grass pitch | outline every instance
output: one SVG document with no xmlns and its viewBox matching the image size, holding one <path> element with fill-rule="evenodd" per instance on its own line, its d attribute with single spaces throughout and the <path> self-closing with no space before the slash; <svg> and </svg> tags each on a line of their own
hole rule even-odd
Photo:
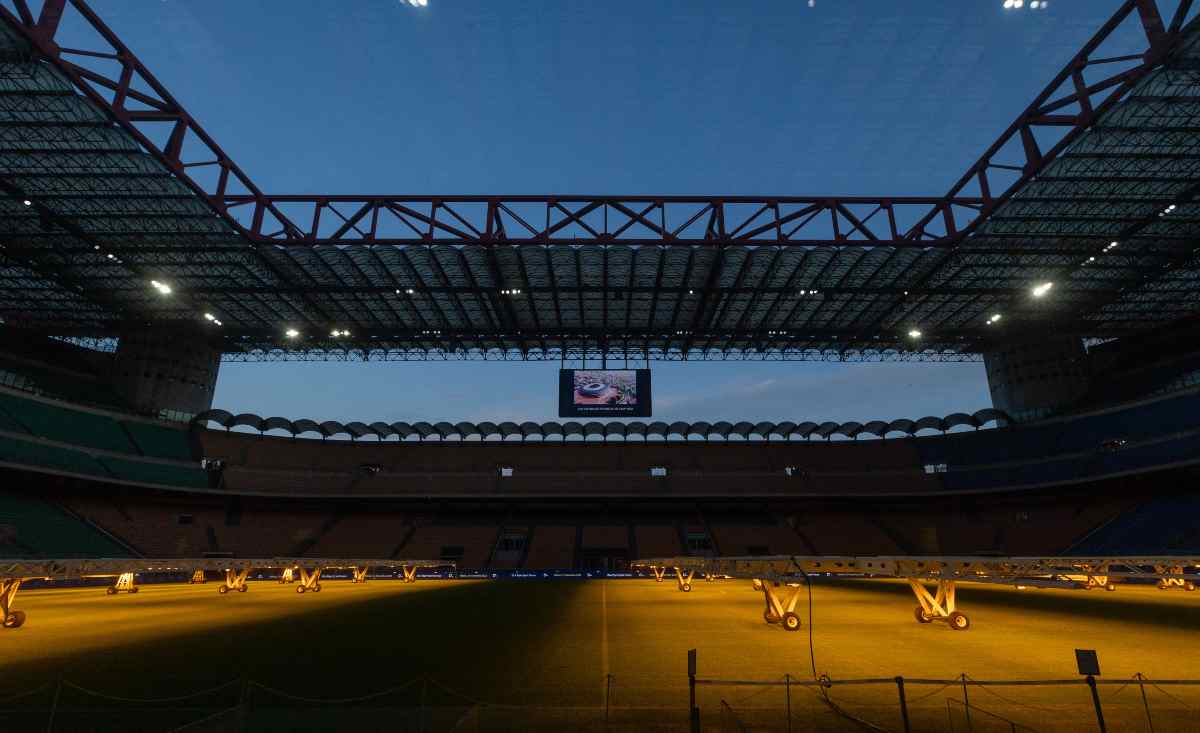
<svg viewBox="0 0 1200 733">
<path fill-rule="evenodd" d="M 751 681 L 811 680 L 807 595 L 798 607 L 806 626 L 795 633 L 762 622 L 763 600 L 746 581 L 697 582 L 687 595 L 654 580 L 368 582 L 327 579 L 320 594 L 296 594 L 294 585 L 251 581 L 248 593 L 218 595 L 215 585 L 143 585 L 137 595 L 105 596 L 102 588 L 21 590 L 16 605 L 29 613 L 24 628 L 0 631 L 0 731 L 45 730 L 53 706 L 55 730 L 169 730 L 247 700 L 247 730 L 431 730 L 602 729 L 606 702 L 611 730 L 686 730 L 688 690 L 686 651 L 697 648 L 700 678 Z M 887 730 L 903 731 L 894 677 L 952 679 L 964 673 L 974 680 L 1078 680 L 1073 649 L 1096 648 L 1106 680 L 1200 678 L 1200 594 L 1123 585 L 1117 592 L 1015 589 L 961 584 L 958 604 L 973 620 L 966 633 L 913 621 L 914 600 L 906 585 L 892 581 L 817 581 L 813 587 L 812 639 L 816 671 L 834 679 L 885 678 L 878 684 L 833 687 L 830 700 L 849 714 Z M 727 730 L 786 730 L 789 692 L 793 730 L 862 730 L 861 726 L 834 712 L 810 687 L 700 686 L 698 698 L 705 729 L 722 730 L 722 700 Z M 1082 685 L 969 688 L 973 731 L 1011 730 L 1010 721 L 1037 731 L 1096 731 L 1089 693 Z M 913 730 L 966 730 L 961 687 L 910 683 L 905 686 Z M 1147 698 L 1156 732 L 1200 729 L 1200 687 L 1147 687 Z M 1149 730 L 1139 685 L 1100 687 L 1110 730 Z M 317 700 L 354 699 L 322 706 Z"/>
</svg>

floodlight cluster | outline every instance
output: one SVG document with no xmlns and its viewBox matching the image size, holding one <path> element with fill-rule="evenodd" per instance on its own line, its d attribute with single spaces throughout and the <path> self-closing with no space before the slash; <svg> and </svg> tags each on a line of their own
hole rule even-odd
<svg viewBox="0 0 1200 733">
<path fill-rule="evenodd" d="M 348 337 L 352 334 L 349 330 L 343 329 L 335 329 L 331 331 L 330 335 L 335 338 L 342 337 Z"/>
<path fill-rule="evenodd" d="M 164 296 L 169 295 L 173 292 L 171 287 L 167 284 L 156 280 L 151 280 L 150 284 L 159 294 Z"/>
<path fill-rule="evenodd" d="M 428 0 L 406 0 L 407 4 L 413 7 L 424 7 L 428 6 Z"/>
<path fill-rule="evenodd" d="M 512 289 L 502 289 L 499 294 L 506 295 L 520 295 L 522 292 L 522 290 L 518 288 Z"/>
<path fill-rule="evenodd" d="M 1025 8 L 1025 4 L 1024 0 L 1004 0 L 1003 4 L 1003 8 L 1008 10 Z M 1032 10 L 1044 10 L 1048 8 L 1049 2 L 1046 0 L 1031 0 L 1028 4 L 1028 8 Z"/>
</svg>

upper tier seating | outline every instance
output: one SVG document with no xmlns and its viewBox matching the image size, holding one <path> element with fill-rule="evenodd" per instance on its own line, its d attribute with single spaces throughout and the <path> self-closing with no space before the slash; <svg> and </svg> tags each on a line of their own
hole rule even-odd
<svg viewBox="0 0 1200 733">
<path fill-rule="evenodd" d="M 80 410 L 74 410 L 31 399 L 24 399 L 10 394 L 0 393 L 0 411 L 34 435 L 65 443 L 104 450 L 137 454 L 137 450 L 130 442 L 117 420 L 107 416 Z"/>
<path fill-rule="evenodd" d="M 0 432 L 10 435 L 0 435 L 0 461 L 95 477 L 192 489 L 208 488 L 208 476 L 193 457 L 189 433 L 183 427 L 175 428 L 134 418 L 122 418 L 54 404 L 0 391 Z M 105 455 L 106 452 L 123 454 L 129 458 Z"/>
<path fill-rule="evenodd" d="M 114 478 L 120 480 L 184 488 L 203 489 L 208 488 L 208 474 L 197 465 L 187 466 L 129 460 L 110 457 L 96 459 L 105 466 Z"/>
<path fill-rule="evenodd" d="M 73 371 L 67 371 L 36 365 L 26 360 L 19 361 L 0 355 L 0 385 L 22 391 L 81 404 L 95 405 L 111 409 L 125 410 L 129 407 L 110 387 L 95 376 Z"/>
<path fill-rule="evenodd" d="M 98 462 L 83 452 L 44 444 L 31 440 L 21 440 L 0 435 L 0 461 L 28 466 L 36 466 L 51 470 L 106 478 L 109 474 Z"/>
<path fill-rule="evenodd" d="M 189 462 L 195 461 L 188 431 L 135 420 L 127 420 L 122 423 L 128 433 L 133 439 L 143 455 Z"/>
</svg>

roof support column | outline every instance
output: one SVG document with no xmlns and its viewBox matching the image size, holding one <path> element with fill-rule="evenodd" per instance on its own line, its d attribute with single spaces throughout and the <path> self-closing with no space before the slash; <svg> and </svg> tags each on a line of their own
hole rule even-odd
<svg viewBox="0 0 1200 733">
<path fill-rule="evenodd" d="M 111 381 L 114 390 L 137 410 L 167 417 L 190 416 L 211 408 L 221 357 L 221 349 L 199 328 L 193 329 L 176 324 L 172 326 L 127 327 L 121 334 L 113 362 Z"/>
<path fill-rule="evenodd" d="M 1067 336 L 1007 345 L 997 350 L 983 354 L 993 406 L 1006 412 L 1017 422 L 1042 418 L 1082 398 L 1089 387 L 1089 370 L 1087 356 L 1080 338 Z"/>
</svg>

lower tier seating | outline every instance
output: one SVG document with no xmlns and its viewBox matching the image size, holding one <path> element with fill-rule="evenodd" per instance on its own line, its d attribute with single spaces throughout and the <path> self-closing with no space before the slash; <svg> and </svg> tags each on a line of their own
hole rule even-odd
<svg viewBox="0 0 1200 733">
<path fill-rule="evenodd" d="M 126 557 L 130 554 L 124 546 L 84 520 L 51 503 L 23 494 L 6 493 L 0 493 L 0 557 L 30 558 L 35 557 Z"/>
<path fill-rule="evenodd" d="M 465 569 L 516 569 L 619 568 L 632 559 L 693 554 L 749 555 L 780 554 L 868 555 L 1053 555 L 1069 551 L 1096 554 L 1200 551 L 1200 496 L 1188 489 L 1198 476 L 1191 469 L 1091 484 L 1070 490 L 897 499 L 794 500 L 762 503 L 642 502 L 581 503 L 564 500 L 529 503 L 507 500 L 308 500 L 163 491 L 0 468 L 0 479 L 13 488 L 0 521 L 0 539 L 9 554 L 107 555 L 115 550 L 104 531 L 142 555 L 171 557 L 205 555 L 445 559 Z M 73 535 L 54 528 L 66 526 L 84 529 Z"/>
</svg>

